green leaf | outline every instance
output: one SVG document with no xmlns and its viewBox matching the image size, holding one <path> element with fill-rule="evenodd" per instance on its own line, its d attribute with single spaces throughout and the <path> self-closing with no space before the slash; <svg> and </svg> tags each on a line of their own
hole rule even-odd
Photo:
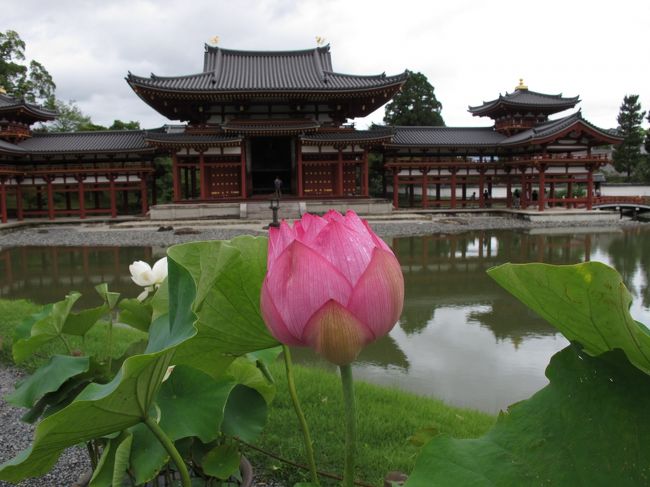
<svg viewBox="0 0 650 487">
<path fill-rule="evenodd" d="M 132 437 L 130 433 L 122 432 L 118 437 L 109 440 L 103 451 L 97 466 L 90 480 L 89 487 L 112 487 L 114 484 L 114 480 L 116 461 L 120 445 L 128 440 L 129 448 Z"/>
<path fill-rule="evenodd" d="M 109 310 L 108 306 L 104 304 L 98 307 L 85 310 L 78 313 L 69 313 L 65 321 L 62 332 L 69 335 L 84 336 Z"/>
<path fill-rule="evenodd" d="M 176 366 L 168 379 L 162 384 L 157 399 L 157 403 L 161 411 L 160 426 L 173 441 L 186 437 L 196 436 L 206 443 L 218 438 L 226 404 L 235 383 L 229 380 L 216 381 L 206 374 L 196 369 L 186 366 Z"/>
<path fill-rule="evenodd" d="M 132 327 L 142 331 L 147 332 L 151 324 L 153 309 L 151 304 L 138 301 L 137 299 L 123 299 L 119 304 L 120 313 L 119 314 L 119 321 Z"/>
<path fill-rule="evenodd" d="M 74 304 L 80 298 L 81 294 L 76 292 L 71 292 L 65 299 L 55 303 L 48 307 L 30 319 L 31 325 L 27 333 L 27 326 L 21 326 L 13 345 L 12 351 L 15 362 L 19 363 L 27 359 L 35 351 L 43 345 L 61 336 L 63 332 L 63 327 Z"/>
<path fill-rule="evenodd" d="M 507 290 L 558 329 L 570 340 L 580 342 L 588 353 L 594 356 L 618 348 L 624 351 L 631 363 L 650 375 L 650 330 L 633 319 L 629 312 L 632 299 L 619 274 L 610 267 L 598 262 L 589 262 L 570 266 L 558 266 L 543 264 L 506 264 L 489 270 L 488 274 Z"/>
<path fill-rule="evenodd" d="M 436 437 L 424 447 L 408 480 L 407 487 L 467 486 L 609 486 L 626 487 L 649 485 L 650 475 L 650 420 L 648 414 L 650 407 L 650 378 L 631 365 L 619 349 L 594 358 L 572 345 L 553 356 L 546 373 L 551 383 L 529 399 L 510 406 L 508 413 L 502 413 L 493 429 L 481 438 L 460 440 L 442 436 Z"/>
<path fill-rule="evenodd" d="M 179 358 L 189 362 L 180 362 L 199 367 L 200 363 L 213 357 L 219 352 L 231 355 L 242 355 L 246 353 L 277 346 L 278 342 L 272 337 L 262 319 L 259 304 L 260 289 L 266 272 L 266 260 L 267 238 L 245 236 L 236 238 L 230 241 L 196 242 L 174 246 L 168 250 L 169 257 L 184 267 L 194 280 L 197 291 L 193 309 L 197 316 L 197 335 L 195 339 L 185 344 L 179 351 Z"/>
<path fill-rule="evenodd" d="M 207 453 L 201 460 L 201 466 L 205 473 L 222 480 L 228 479 L 234 473 L 238 470 L 240 463 L 240 453 L 235 445 L 218 445 Z"/>
<path fill-rule="evenodd" d="M 95 285 L 95 289 L 110 309 L 113 310 L 117 304 L 121 293 L 113 292 L 108 291 L 108 283 L 103 283 L 96 286 Z"/>
<path fill-rule="evenodd" d="M 264 373 L 264 371 L 258 367 L 256 363 L 251 362 L 248 357 L 240 357 L 233 362 L 228 368 L 226 372 L 226 377 L 230 378 L 235 382 L 256 390 L 265 400 L 269 405 L 273 400 L 277 390 L 275 384 L 270 382 Z"/>
<path fill-rule="evenodd" d="M 155 478 L 160 470 L 169 461 L 169 456 L 167 452 L 147 426 L 141 423 L 129 428 L 133 436 L 133 443 L 129 462 L 132 474 L 135 478 L 136 485 L 141 485 Z"/>
<path fill-rule="evenodd" d="M 255 390 L 242 385 L 237 385 L 232 391 L 226 405 L 222 426 L 222 432 L 227 435 L 239 438 L 247 442 L 254 442 L 262 431 L 267 420 L 268 412 L 268 406 L 262 395 Z"/>
<path fill-rule="evenodd" d="M 113 468 L 112 485 L 111 487 L 122 487 L 124 478 L 129 466 L 129 459 L 134 436 L 130 433 L 127 433 L 126 437 L 118 445 L 115 452 L 115 460 Z"/>
<path fill-rule="evenodd" d="M 42 397 L 47 393 L 55 391 L 69 379 L 89 370 L 89 357 L 76 357 L 55 355 L 50 358 L 47 364 L 41 367 L 33 374 L 21 382 L 14 392 L 5 396 L 6 401 L 18 407 L 31 408 Z"/>
<path fill-rule="evenodd" d="M 111 382 L 103 385 L 89 384 L 71 404 L 40 422 L 36 429 L 32 446 L 4 464 L 0 465 L 0 480 L 17 482 L 29 476 L 39 476 L 47 472 L 65 448 L 76 444 L 124 430 L 141 422 L 151 408 L 160 384 L 178 344 L 192 336 L 195 332 L 187 311 L 194 298 L 194 288 L 191 280 L 186 280 L 182 269 L 170 262 L 170 314 L 159 318 L 158 326 L 152 326 L 150 333 L 150 353 L 127 358 L 119 372 Z"/>
</svg>

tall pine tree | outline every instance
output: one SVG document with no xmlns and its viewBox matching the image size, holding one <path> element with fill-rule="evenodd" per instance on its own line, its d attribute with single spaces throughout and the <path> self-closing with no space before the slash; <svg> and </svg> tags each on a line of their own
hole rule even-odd
<svg viewBox="0 0 650 487">
<path fill-rule="evenodd" d="M 388 125 L 423 126 L 445 126 L 444 121 L 440 113 L 442 108 L 441 104 L 436 98 L 433 87 L 424 74 L 407 71 L 409 76 L 401 90 L 386 107 L 385 111 L 384 122 Z"/>
<path fill-rule="evenodd" d="M 617 171 L 626 173 L 627 179 L 629 181 L 642 162 L 641 146 L 644 141 L 644 131 L 641 126 L 645 113 L 641 108 L 639 101 L 639 95 L 626 95 L 622 104 L 617 118 L 619 135 L 625 138 L 623 141 L 614 151 L 613 158 L 614 165 Z"/>
</svg>

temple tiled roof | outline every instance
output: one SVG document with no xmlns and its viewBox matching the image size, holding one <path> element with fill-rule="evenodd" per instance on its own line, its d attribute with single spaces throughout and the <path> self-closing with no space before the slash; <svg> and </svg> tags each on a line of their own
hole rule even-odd
<svg viewBox="0 0 650 487">
<path fill-rule="evenodd" d="M 163 147 L 202 147 L 200 148 L 230 145 L 238 145 L 243 141 L 241 137 L 230 135 L 211 135 L 199 134 L 195 135 L 183 133 L 166 133 L 150 131 L 145 134 L 144 139 L 149 145 Z"/>
<path fill-rule="evenodd" d="M 478 106 L 470 106 L 468 111 L 476 116 L 481 116 L 488 115 L 500 107 L 508 107 L 514 109 L 518 108 L 523 109 L 531 108 L 542 109 L 553 113 L 572 108 L 580 101 L 579 96 L 573 97 L 564 97 L 560 94 L 556 95 L 550 95 L 536 92 L 525 89 L 518 89 L 513 92 L 505 95 L 500 95 L 497 99 L 486 102 Z"/>
<path fill-rule="evenodd" d="M 393 136 L 393 130 L 389 129 L 375 129 L 371 130 L 354 130 L 331 132 L 318 133 L 306 135 L 299 139 L 305 144 L 310 144 L 341 143 L 351 143 L 364 144 L 376 142 L 389 142 Z"/>
<path fill-rule="evenodd" d="M 244 134 L 298 134 L 313 131 L 319 128 L 320 124 L 314 120 L 306 119 L 297 119 L 287 120 L 279 119 L 263 120 L 246 119 L 242 120 L 232 120 L 220 127 L 226 132 Z"/>
<path fill-rule="evenodd" d="M 52 120 L 58 116 L 56 112 L 25 101 L 14 98 L 0 92 L 0 117 L 7 113 L 22 111 L 27 113 L 38 120 Z"/>
<path fill-rule="evenodd" d="M 441 127 L 421 126 L 417 127 L 403 126 L 396 126 L 393 142 L 388 144 L 389 147 L 431 147 L 435 146 L 446 147 L 452 146 L 461 147 L 496 147 L 507 137 L 490 127 Z"/>
<path fill-rule="evenodd" d="M 20 143 L 18 147 L 30 153 L 108 153 L 153 151 L 144 139 L 144 131 L 134 130 L 124 130 L 122 131 L 104 131 L 57 133 L 34 133 L 32 137 Z"/>
<path fill-rule="evenodd" d="M 576 125 L 582 125 L 606 140 L 609 139 L 613 142 L 621 141 L 624 139 L 606 130 L 602 129 L 592 124 L 583 118 L 580 110 L 573 114 L 559 119 L 549 121 L 541 124 L 535 127 L 518 133 L 504 140 L 500 145 L 507 146 L 527 144 L 534 144 L 557 135 Z"/>
<path fill-rule="evenodd" d="M 332 70 L 331 58 L 328 46 L 312 49 L 293 51 L 242 51 L 206 46 L 204 61 L 204 72 L 185 76 L 161 77 L 152 74 L 149 78 L 137 76 L 129 73 L 127 80 L 133 87 L 141 87 L 167 91 L 197 92 L 302 91 L 336 92 L 341 91 L 363 91 L 402 84 L 407 78 L 406 72 L 391 77 L 384 74 L 365 76 L 337 73 Z"/>
<path fill-rule="evenodd" d="M 0 153 L 11 153 L 20 154 L 26 152 L 21 147 L 17 145 L 4 140 L 0 139 Z"/>
</svg>

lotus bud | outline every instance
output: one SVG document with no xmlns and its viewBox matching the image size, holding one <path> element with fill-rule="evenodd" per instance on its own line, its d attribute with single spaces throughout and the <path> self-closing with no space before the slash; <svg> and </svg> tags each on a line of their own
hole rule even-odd
<svg viewBox="0 0 650 487">
<path fill-rule="evenodd" d="M 279 228 L 270 228 L 267 272 L 261 291 L 261 311 L 268 328 L 274 337 L 288 346 L 309 346 L 335 365 L 346 365 L 352 362 L 365 345 L 387 334 L 398 320 L 402 310 L 404 295 L 404 281 L 400 266 L 393 252 L 370 228 L 368 224 L 350 210 L 344 216 L 334 210 L 322 217 L 306 214 L 292 226 L 283 221 Z"/>
</svg>

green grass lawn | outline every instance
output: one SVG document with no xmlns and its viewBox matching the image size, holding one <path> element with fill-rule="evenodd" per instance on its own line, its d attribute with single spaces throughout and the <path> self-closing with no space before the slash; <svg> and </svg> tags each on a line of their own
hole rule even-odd
<svg viewBox="0 0 650 487">
<path fill-rule="evenodd" d="M 412 470 L 418 449 L 409 442 L 409 438 L 420 429 L 431 428 L 440 433 L 460 438 L 479 437 L 495 423 L 496 416 L 472 410 L 451 407 L 440 401 L 366 383 L 355 382 L 358 417 L 358 436 L 357 479 L 373 485 L 381 486 L 386 473 L 393 470 L 408 472 Z M 339 375 L 316 368 L 296 366 L 295 375 L 297 389 L 312 435 L 318 469 L 341 475 L 344 452 L 344 415 Z M 278 385 L 278 393 L 271 407 L 268 424 L 256 446 L 297 463 L 304 464 L 303 445 L 288 391 L 282 359 L 270 367 Z M 264 478 L 277 480 L 286 485 L 309 480 L 307 473 L 253 451 L 246 451 L 247 455 L 251 457 L 257 473 Z"/>
<path fill-rule="evenodd" d="M 407 472 L 412 470 L 418 450 L 408 439 L 419 430 L 427 429 L 460 438 L 479 437 L 494 424 L 495 416 L 471 410 L 451 407 L 437 400 L 357 381 L 355 388 L 358 416 L 358 435 L 357 478 L 371 485 L 383 485 L 383 478 L 388 471 L 396 470 Z M 344 416 L 340 381 L 337 374 L 314 367 L 294 366 L 297 389 L 311 430 L 318 469 L 340 475 L 343 462 L 344 448 Z M 276 398 L 270 407 L 268 424 L 256 446 L 275 455 L 304 465 L 303 443 L 288 391 L 283 362 L 281 359 L 270 367 L 278 388 Z M 1 360 L 11 362 L 11 346 L 13 330 L 22 320 L 39 310 L 40 306 L 26 300 L 0 300 L 0 320 Z M 258 476 L 290 486 L 295 482 L 310 480 L 306 472 L 244 446 Z M 83 343 L 79 340 L 72 340 L 71 346 L 90 353 L 103 353 L 108 332 L 105 326 L 95 325 Z M 118 356 L 133 342 L 145 337 L 144 333 L 134 330 L 121 328 L 114 330 L 114 356 Z M 61 343 L 54 343 L 41 349 L 35 357 L 20 365 L 29 370 L 38 366 L 53 353 L 66 353 Z M 324 485 L 334 485 L 338 482 L 323 480 Z"/>
</svg>

